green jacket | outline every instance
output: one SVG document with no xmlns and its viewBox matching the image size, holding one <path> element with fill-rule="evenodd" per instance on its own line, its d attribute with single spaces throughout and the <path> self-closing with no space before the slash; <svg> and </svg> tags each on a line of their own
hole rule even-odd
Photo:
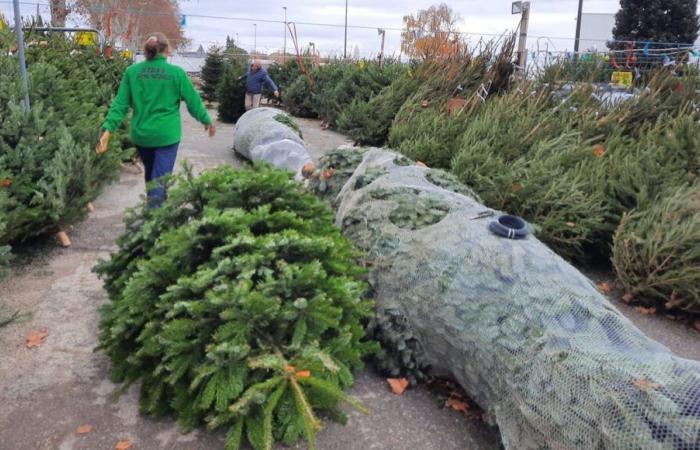
<svg viewBox="0 0 700 450">
<path fill-rule="evenodd" d="M 147 60 L 129 67 L 125 72 L 116 97 L 112 103 L 103 127 L 113 133 L 120 125 L 131 105 L 134 112 L 131 124 L 131 139 L 137 147 L 162 147 L 174 144 L 181 140 L 181 127 L 180 106 L 181 100 L 186 103 L 189 113 L 202 124 L 209 125 L 212 121 L 200 97 L 185 72 L 179 67 L 169 64 L 164 56 L 160 55 L 152 60 Z"/>
</svg>

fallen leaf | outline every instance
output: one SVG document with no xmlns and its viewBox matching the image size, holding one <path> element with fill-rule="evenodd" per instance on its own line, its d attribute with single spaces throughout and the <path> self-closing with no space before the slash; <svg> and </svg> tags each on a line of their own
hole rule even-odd
<svg viewBox="0 0 700 450">
<path fill-rule="evenodd" d="M 445 406 L 462 413 L 467 414 L 469 411 L 469 405 L 464 402 L 458 399 L 454 398 L 450 398 L 446 400 Z"/>
<path fill-rule="evenodd" d="M 424 162 L 420 161 L 416 161 L 416 166 L 419 167 L 424 168 L 428 168 L 428 167 Z"/>
<path fill-rule="evenodd" d="M 660 384 L 653 382 L 647 378 L 638 378 L 633 380 L 633 385 L 639 389 L 645 392 L 652 390 L 656 390 L 661 388 Z"/>
<path fill-rule="evenodd" d="M 656 314 L 657 310 L 655 307 L 646 308 L 640 306 L 636 308 L 641 314 L 646 315 L 652 315 Z"/>
<path fill-rule="evenodd" d="M 121 440 L 120 442 L 119 440 L 115 447 L 115 450 L 127 450 L 133 447 L 133 442 L 129 440 Z"/>
<path fill-rule="evenodd" d="M 630 303 L 631 302 L 633 298 L 633 294 L 628 292 L 629 293 L 624 294 L 621 299 L 622 299 L 622 301 L 626 303 Z"/>
<path fill-rule="evenodd" d="M 298 378 L 308 378 L 311 376 L 311 372 L 308 370 L 304 370 L 302 371 L 296 372 L 295 376 Z"/>
<path fill-rule="evenodd" d="M 10 188 L 13 182 L 12 179 L 8 178 L 6 178 L 1 181 L 1 185 L 5 188 Z"/>
<path fill-rule="evenodd" d="M 393 393 L 397 395 L 403 394 L 409 385 L 409 381 L 405 378 L 399 378 L 395 379 L 389 378 L 387 381 L 391 387 Z"/>
<path fill-rule="evenodd" d="M 576 223 L 572 222 L 568 222 L 564 223 L 569 227 L 572 228 L 576 227 Z"/>
<path fill-rule="evenodd" d="M 608 282 L 602 282 L 597 285 L 597 286 L 600 291 L 606 295 L 609 295 L 611 291 L 611 288 Z"/>
<path fill-rule="evenodd" d="M 428 107 L 429 105 L 429 104 L 428 100 L 424 100 L 421 102 L 421 106 L 424 108 Z"/>
<path fill-rule="evenodd" d="M 76 432 L 78 434 L 86 434 L 91 432 L 92 430 L 92 426 L 88 424 L 84 424 L 77 427 Z"/>
<path fill-rule="evenodd" d="M 693 326 L 694 326 L 695 329 L 699 332 L 700 332 L 700 319 L 699 319 L 695 321 Z"/>
<path fill-rule="evenodd" d="M 605 149 L 603 145 L 601 144 L 597 144 L 599 145 L 594 146 L 593 152 L 594 156 L 598 157 L 602 157 L 605 153 Z"/>
<path fill-rule="evenodd" d="M 512 191 L 513 193 L 517 193 L 521 191 L 522 190 L 522 186 L 521 183 L 517 182 L 512 186 Z"/>
<path fill-rule="evenodd" d="M 323 170 L 320 175 L 320 178 L 324 180 L 327 180 L 331 178 L 335 175 L 336 172 L 335 169 L 325 169 L 327 170 Z"/>
<path fill-rule="evenodd" d="M 45 338 L 48 336 L 48 332 L 45 330 L 33 330 L 27 335 L 26 340 L 26 344 L 27 348 L 33 348 L 41 346 L 44 342 Z"/>
</svg>

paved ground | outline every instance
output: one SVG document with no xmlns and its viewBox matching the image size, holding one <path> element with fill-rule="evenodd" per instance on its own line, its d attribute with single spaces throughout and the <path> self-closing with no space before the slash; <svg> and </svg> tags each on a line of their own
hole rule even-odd
<svg viewBox="0 0 700 450">
<path fill-rule="evenodd" d="M 107 300 L 100 282 L 91 271 L 96 261 L 114 249 L 114 239 L 121 233 L 123 209 L 136 204 L 144 188 L 140 173 L 129 170 L 95 202 L 96 210 L 71 232 L 73 247 L 61 250 L 50 242 L 35 245 L 27 255 L 21 256 L 13 275 L 0 282 L 0 298 L 14 308 L 29 313 L 25 318 L 0 330 L 0 450 L 110 450 L 120 438 L 134 441 L 134 450 L 198 450 L 222 448 L 222 435 L 199 431 L 183 435 L 171 419 L 155 419 L 139 415 L 137 393 L 134 387 L 115 403 L 111 398 L 116 386 L 109 381 L 109 363 L 103 355 L 92 351 L 97 342 L 98 307 Z M 348 426 L 329 423 L 318 439 L 320 449 L 365 450 L 419 450 L 496 449 L 500 446 L 497 433 L 483 423 L 465 418 L 453 411 L 440 408 L 435 399 L 423 389 L 410 390 L 402 396 L 395 396 L 389 392 L 383 379 L 366 370 L 360 374 L 351 393 L 361 399 L 373 413 L 369 418 L 352 412 Z M 216 139 L 207 139 L 200 127 L 186 119 L 186 137 L 182 143 L 180 160 L 186 160 L 198 170 L 222 164 L 242 164 L 231 154 L 232 127 L 221 125 Z M 643 330 L 681 356 L 700 360 L 700 335 L 680 324 L 659 317 L 642 315 L 632 308 L 621 305 L 623 312 Z M 298 120 L 314 157 L 345 142 L 344 136 L 320 129 L 316 120 Z M 46 328 L 49 334 L 44 345 L 31 351 L 23 345 L 27 332 Z M 92 424 L 93 432 L 79 436 L 74 430 L 81 424 Z"/>
<path fill-rule="evenodd" d="M 0 300 L 28 315 L 0 330 L 0 450 L 110 450 L 121 438 L 134 441 L 134 450 L 199 450 L 223 448 L 222 435 L 199 431 L 183 435 L 171 419 L 155 419 L 139 415 L 136 387 L 131 389 L 116 402 L 111 399 L 116 386 L 109 381 L 109 364 L 103 354 L 92 352 L 97 343 L 98 307 L 108 300 L 100 282 L 90 270 L 98 259 L 107 257 L 114 248 L 114 240 L 122 230 L 123 209 L 137 204 L 144 187 L 141 174 L 132 169 L 122 172 L 119 182 L 111 186 L 99 197 L 89 218 L 71 231 L 73 246 L 67 249 L 59 249 L 51 242 L 37 244 L 20 257 L 11 276 L 0 282 Z M 435 399 L 423 389 L 410 390 L 402 396 L 391 395 L 383 379 L 366 370 L 360 374 L 351 393 L 362 400 L 374 414 L 368 417 L 353 413 L 347 426 L 329 423 L 319 437 L 319 449 L 367 450 L 411 450 L 496 449 L 500 446 L 497 433 L 480 422 L 466 418 L 453 411 L 440 408 Z M 187 118 L 185 122 L 186 136 L 182 143 L 180 161 L 186 160 L 198 170 L 222 164 L 241 164 L 232 155 L 232 126 L 221 125 L 216 139 L 208 139 L 201 128 Z M 341 135 L 320 130 L 316 121 L 299 120 L 314 156 L 345 142 Z M 43 346 L 33 349 L 25 348 L 25 337 L 30 331 L 44 329 L 49 333 Z M 79 435 L 74 431 L 80 424 L 90 424 L 94 428 L 89 434 Z"/>
</svg>

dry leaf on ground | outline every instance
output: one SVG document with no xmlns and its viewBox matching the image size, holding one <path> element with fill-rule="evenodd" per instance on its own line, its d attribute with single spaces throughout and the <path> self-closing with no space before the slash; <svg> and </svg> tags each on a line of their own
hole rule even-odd
<svg viewBox="0 0 700 450">
<path fill-rule="evenodd" d="M 662 387 L 660 384 L 653 382 L 647 378 L 639 378 L 633 380 L 633 384 L 639 389 L 645 392 L 652 390 L 656 390 Z"/>
<path fill-rule="evenodd" d="M 633 294 L 631 293 L 627 293 L 622 296 L 622 301 L 626 303 L 630 303 L 631 302 L 633 298 Z"/>
<path fill-rule="evenodd" d="M 657 311 L 656 308 L 652 307 L 648 308 L 642 307 L 641 306 L 636 308 L 641 314 L 646 315 L 652 315 L 656 314 Z"/>
<path fill-rule="evenodd" d="M 445 406 L 462 413 L 467 414 L 469 411 L 469 405 L 463 401 L 455 398 L 450 398 L 445 402 Z"/>
<path fill-rule="evenodd" d="M 76 432 L 78 434 L 86 434 L 91 432 L 92 430 L 92 426 L 88 424 L 84 424 L 77 427 Z"/>
<path fill-rule="evenodd" d="M 120 440 L 115 446 L 115 450 L 128 450 L 132 448 L 133 446 L 133 442 L 129 440 Z"/>
<path fill-rule="evenodd" d="M 397 395 L 403 394 L 409 385 L 409 381 L 405 378 L 400 378 L 396 379 L 389 378 L 387 381 L 391 387 L 393 393 Z"/>
<path fill-rule="evenodd" d="M 33 348 L 41 346 L 44 342 L 45 338 L 48 336 L 48 332 L 45 330 L 33 330 L 26 336 L 26 344 L 27 348 Z"/>
<path fill-rule="evenodd" d="M 611 288 L 609 283 L 607 282 L 602 282 L 597 285 L 597 286 L 600 291 L 606 295 L 609 295 L 611 291 Z"/>
<path fill-rule="evenodd" d="M 694 322 L 694 327 L 699 333 L 700 331 L 700 319 Z"/>
</svg>

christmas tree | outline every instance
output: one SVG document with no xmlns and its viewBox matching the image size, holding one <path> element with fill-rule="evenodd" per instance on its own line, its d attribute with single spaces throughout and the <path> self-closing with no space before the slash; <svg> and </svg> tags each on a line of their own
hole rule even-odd
<svg viewBox="0 0 700 450">
<path fill-rule="evenodd" d="M 201 74 L 203 82 L 202 91 L 202 97 L 207 101 L 212 102 L 217 100 L 218 88 L 226 70 L 226 62 L 221 48 L 217 47 L 211 47 L 208 52 Z"/>
<path fill-rule="evenodd" d="M 228 66 L 219 86 L 218 95 L 219 102 L 218 107 L 218 119 L 225 123 L 235 123 L 241 115 L 245 114 L 245 97 L 246 91 L 245 78 L 245 68 L 241 65 L 235 63 Z"/>
<path fill-rule="evenodd" d="M 363 270 L 356 264 L 357 253 L 333 224 L 333 215 L 327 206 L 292 180 L 290 174 L 263 166 L 243 171 L 228 167 L 207 171 L 196 179 L 189 170 L 175 178 L 164 206 L 154 211 L 143 206 L 127 216 L 127 231 L 118 239 L 119 251 L 95 269 L 104 280 L 111 302 L 102 308 L 100 347 L 112 360 L 114 378 L 126 384 L 141 382 L 141 410 L 151 414 L 174 413 L 186 429 L 205 423 L 209 429 L 228 427 L 226 449 L 238 449 L 244 439 L 255 449 L 271 449 L 275 440 L 289 445 L 304 436 L 315 449 L 315 435 L 321 425 L 317 412 L 342 421 L 346 418 L 337 406 L 342 400 L 364 409 L 342 391 L 353 383 L 352 370 L 361 366 L 363 357 L 376 346 L 364 340 L 364 322 L 372 315 L 372 304 L 362 298 L 367 285 L 360 281 Z"/>
<path fill-rule="evenodd" d="M 699 26 L 697 10 L 697 0 L 669 0 L 659 1 L 637 0 L 620 0 L 620 9 L 616 15 L 616 22 L 613 32 L 614 40 L 619 41 L 631 41 L 639 43 L 643 47 L 645 41 L 693 45 L 697 39 Z"/>
</svg>

